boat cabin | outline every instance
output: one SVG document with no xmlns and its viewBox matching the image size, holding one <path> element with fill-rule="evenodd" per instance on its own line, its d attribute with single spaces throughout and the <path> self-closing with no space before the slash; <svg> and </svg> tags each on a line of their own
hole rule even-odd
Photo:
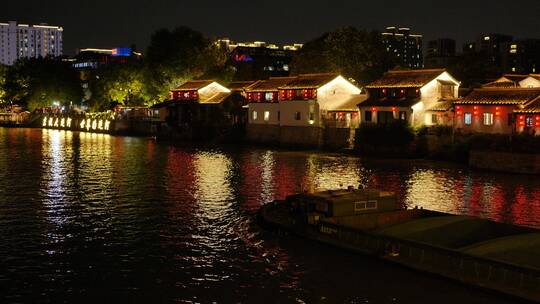
<svg viewBox="0 0 540 304">
<path fill-rule="evenodd" d="M 314 193 L 293 195 L 286 198 L 293 208 L 295 210 L 306 216 L 311 216 L 315 214 L 324 218 L 341 217 L 372 213 L 386 212 L 398 210 L 396 203 L 396 197 L 394 193 L 370 189 L 350 189 L 331 190 Z"/>
</svg>

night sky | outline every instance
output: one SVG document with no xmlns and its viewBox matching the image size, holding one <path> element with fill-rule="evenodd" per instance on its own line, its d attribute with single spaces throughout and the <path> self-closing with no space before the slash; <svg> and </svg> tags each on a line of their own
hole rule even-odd
<svg viewBox="0 0 540 304">
<path fill-rule="evenodd" d="M 133 0 L 101 0 L 85 1 L 51 0 L 27 0 L 23 1 L 5 0 L 0 11 L 0 21 L 16 20 L 22 23 L 45 23 L 64 26 L 64 52 L 69 54 L 82 47 L 107 47 L 128 46 L 134 43 L 139 50 L 144 50 L 148 44 L 151 33 L 159 28 L 186 25 L 198 30 L 211 37 L 228 37 L 237 41 L 261 40 L 278 43 L 304 42 L 324 32 L 340 26 L 351 25 L 361 28 L 383 30 L 386 25 L 410 26 L 414 32 L 424 34 L 426 40 L 441 37 L 455 38 L 459 44 L 472 39 L 480 33 L 497 32 L 510 34 L 520 38 L 540 38 L 540 0 L 505 1 L 495 0 L 488 1 L 464 0 L 444 1 L 422 0 L 417 1 L 375 0 L 368 2 L 360 0 L 321 0 L 299 1 L 288 0 L 260 1 L 231 0 L 227 1 L 191 0 L 155 0 L 151 1 Z"/>
</svg>

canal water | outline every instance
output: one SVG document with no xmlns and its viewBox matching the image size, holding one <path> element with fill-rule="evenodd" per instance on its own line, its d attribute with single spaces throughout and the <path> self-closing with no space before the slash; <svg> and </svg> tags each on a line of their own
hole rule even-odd
<svg viewBox="0 0 540 304">
<path fill-rule="evenodd" d="M 178 147 L 157 143 L 149 139 L 37 129 L 0 129 L 0 303 L 122 302 L 151 303 L 498 303 L 517 303 L 513 299 L 471 288 L 443 279 L 387 264 L 371 258 L 289 236 L 278 236 L 260 229 L 255 220 L 255 213 L 262 204 L 302 190 L 317 190 L 363 184 L 396 191 L 402 205 L 477 216 L 504 222 L 540 227 L 540 179 L 532 176 L 496 174 L 474 171 L 457 165 L 424 161 L 365 161 L 358 158 L 335 154 L 279 151 L 253 147 Z"/>
</svg>

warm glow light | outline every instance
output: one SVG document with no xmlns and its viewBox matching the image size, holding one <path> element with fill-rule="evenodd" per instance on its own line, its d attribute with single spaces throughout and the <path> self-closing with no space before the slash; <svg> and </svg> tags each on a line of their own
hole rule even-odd
<svg viewBox="0 0 540 304">
<path fill-rule="evenodd" d="M 53 119 L 51 116 L 48 121 L 49 128 L 50 127 L 54 126 L 53 125 Z"/>
<path fill-rule="evenodd" d="M 45 127 L 47 126 L 47 117 L 44 117 L 43 119 L 42 126 Z"/>
<path fill-rule="evenodd" d="M 85 120 L 82 120 L 80 123 L 80 128 L 83 129 L 85 128 Z"/>
<path fill-rule="evenodd" d="M 87 131 L 89 131 L 91 127 L 91 119 L 87 119 L 86 122 L 86 127 Z"/>
<path fill-rule="evenodd" d="M 376 113 L 377 109 L 376 107 L 372 107 L 371 109 L 374 113 L 375 111 Z"/>
<path fill-rule="evenodd" d="M 54 127 L 59 127 L 59 120 L 57 117 L 54 122 Z"/>
<path fill-rule="evenodd" d="M 64 128 L 65 126 L 65 118 L 62 118 L 60 121 L 60 127 Z"/>
<path fill-rule="evenodd" d="M 396 112 L 396 107 L 392 107 L 392 112 Z"/>
<path fill-rule="evenodd" d="M 105 130 L 109 130 L 110 125 L 110 121 L 106 120 L 105 123 L 104 128 Z"/>
<path fill-rule="evenodd" d="M 97 120 L 93 120 L 92 125 L 92 129 L 95 130 L 97 129 Z"/>
<path fill-rule="evenodd" d="M 100 119 L 98 122 L 98 128 L 99 130 L 103 130 L 103 120 Z"/>
<path fill-rule="evenodd" d="M 66 125 L 68 128 L 71 128 L 72 124 L 72 119 L 71 118 L 67 118 Z"/>
</svg>

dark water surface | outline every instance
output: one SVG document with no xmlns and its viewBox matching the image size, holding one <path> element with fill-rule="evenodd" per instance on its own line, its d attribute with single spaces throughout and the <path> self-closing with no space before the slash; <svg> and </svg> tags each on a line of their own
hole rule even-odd
<svg viewBox="0 0 540 304">
<path fill-rule="evenodd" d="M 313 190 L 365 183 L 397 192 L 403 204 L 459 214 L 468 214 L 516 224 L 540 227 L 540 181 L 538 177 L 477 172 L 456 165 L 421 161 L 368 161 L 341 155 L 276 151 L 257 148 L 217 148 L 171 147 L 146 139 L 46 130 L 0 129 L 0 303 L 70 302 L 169 303 L 515 303 L 516 301 L 435 277 L 393 266 L 374 259 L 292 237 L 280 237 L 260 229 L 255 222 L 255 212 L 264 203 L 306 189 Z"/>
</svg>

